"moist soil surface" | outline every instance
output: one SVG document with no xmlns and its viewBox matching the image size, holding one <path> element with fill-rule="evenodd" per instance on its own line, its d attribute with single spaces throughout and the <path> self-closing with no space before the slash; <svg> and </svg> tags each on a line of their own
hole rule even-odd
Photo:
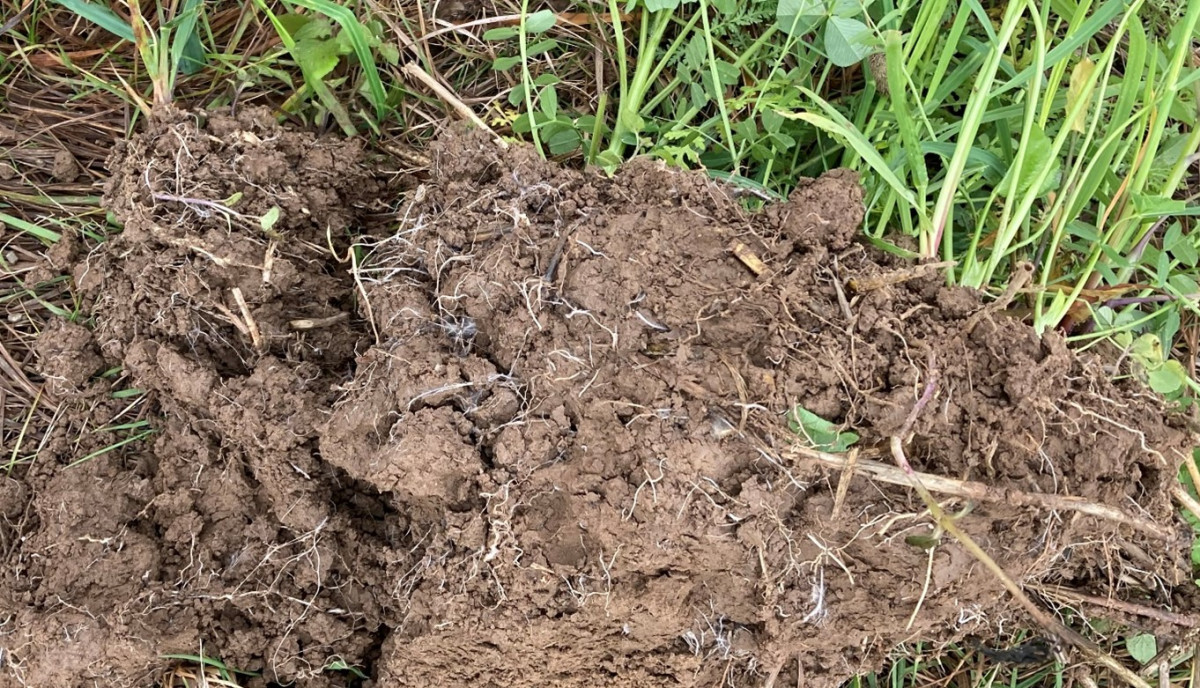
<svg viewBox="0 0 1200 688">
<path fill-rule="evenodd" d="M 64 247 L 52 268 L 69 270 L 87 320 L 53 324 L 37 344 L 49 392 L 62 402 L 63 421 L 35 462 L 4 480 L 0 500 L 2 682 L 34 686 L 154 686 L 171 663 L 162 654 L 204 654 L 251 673 L 243 685 L 496 686 L 830 686 L 878 665 L 898 642 L 988 639 L 1030 623 L 989 572 L 950 536 L 939 536 L 907 479 L 887 480 L 894 434 L 916 470 L 974 486 L 971 501 L 949 489 L 936 493 L 964 530 L 1028 590 L 1067 590 L 1190 612 L 1187 528 L 1174 518 L 1168 491 L 1191 439 L 1154 394 L 1028 327 L 944 279 L 859 244 L 863 195 L 852 173 L 806 181 L 788 200 L 749 214 L 733 189 L 644 160 L 608 177 L 547 164 L 525 147 L 499 148 L 477 133 L 450 133 L 431 148 L 428 175 L 418 179 L 352 142 L 283 129 L 261 111 L 236 115 L 169 113 L 114 150 L 106 204 L 125 229 L 88 254 Z M 854 471 L 812 452 L 797 406 L 857 435 Z M 1037 502 L 1045 494 L 1108 508 L 1127 522 Z"/>
</svg>

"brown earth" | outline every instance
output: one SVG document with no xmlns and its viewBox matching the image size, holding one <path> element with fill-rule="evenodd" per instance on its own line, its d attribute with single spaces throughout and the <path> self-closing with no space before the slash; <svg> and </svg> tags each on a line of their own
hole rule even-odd
<svg viewBox="0 0 1200 688">
<path fill-rule="evenodd" d="M 906 452 L 919 471 L 990 485 L 958 523 L 1029 589 L 1053 586 L 1187 612 L 1193 608 L 1185 526 L 1176 522 L 1167 492 L 1190 440 L 1159 399 L 1131 379 L 1114 384 L 1093 360 L 1076 357 L 1055 334 L 1042 337 L 963 291 L 855 243 L 863 196 L 851 174 L 831 174 L 803 185 L 788 201 L 748 215 L 728 188 L 642 160 L 610 178 L 542 163 L 528 148 L 498 149 L 478 134 L 449 135 L 433 148 L 430 179 L 400 195 L 387 160 L 373 160 L 359 144 L 282 129 L 258 111 L 236 116 L 175 113 L 115 150 L 106 202 L 125 231 L 75 263 L 73 279 L 91 322 L 55 325 L 38 343 L 44 373 L 73 421 L 25 473 L 0 483 L 2 681 L 31 686 L 147 686 L 168 664 L 162 653 L 201 654 L 262 675 L 247 684 L 351 685 L 353 674 L 326 669 L 339 661 L 362 668 L 372 686 L 794 685 L 829 686 L 875 666 L 901 641 L 989 637 L 1029 622 L 989 573 L 949 536 L 927 551 L 912 538 L 933 533 L 924 506 L 909 487 L 856 476 L 834 514 L 840 472 L 804 454 L 786 414 L 797 405 L 859 434 L 859 467 L 891 464 L 886 448 L 933 378 L 937 394 L 918 416 Z M 100 373 L 119 366 L 125 386 L 146 391 L 154 437 L 70 465 L 134 432 L 104 428 L 129 405 Z M 1021 505 L 1041 494 L 1078 497 L 1140 519 L 1141 529 L 1073 511 Z M 731 250 L 738 243 L 764 263 L 758 275 Z M 969 503 L 947 495 L 942 505 L 956 513 Z"/>
</svg>

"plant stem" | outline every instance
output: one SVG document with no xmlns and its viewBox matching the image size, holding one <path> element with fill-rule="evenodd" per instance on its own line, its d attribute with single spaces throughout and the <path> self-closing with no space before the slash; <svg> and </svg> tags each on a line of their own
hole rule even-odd
<svg viewBox="0 0 1200 688">
<path fill-rule="evenodd" d="M 526 110 L 529 121 L 531 135 L 534 145 L 540 156 L 544 158 L 545 154 L 539 137 L 537 120 L 534 105 L 533 90 L 534 86 L 529 67 L 527 21 L 529 4 L 529 0 L 522 0 L 518 34 L 522 71 L 522 80 Z"/>
</svg>

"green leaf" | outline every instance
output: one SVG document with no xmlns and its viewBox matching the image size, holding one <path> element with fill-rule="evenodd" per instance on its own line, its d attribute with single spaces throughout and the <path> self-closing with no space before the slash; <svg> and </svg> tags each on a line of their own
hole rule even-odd
<svg viewBox="0 0 1200 688">
<path fill-rule="evenodd" d="M 859 0 L 832 0 L 829 9 L 829 14 L 833 16 L 842 17 L 854 17 L 859 16 L 863 13 L 864 7 L 864 3 L 860 3 Z"/>
<path fill-rule="evenodd" d="M 56 2 L 77 15 L 99 26 L 109 32 L 127 41 L 134 42 L 135 38 L 132 27 L 124 21 L 107 6 L 83 0 L 56 0 Z"/>
<path fill-rule="evenodd" d="M 333 31 L 332 24 L 327 18 L 319 16 L 315 16 L 304 22 L 298 24 L 296 31 L 292 33 L 293 38 L 298 42 L 307 39 L 325 39 L 333 37 Z"/>
<path fill-rule="evenodd" d="M 796 406 L 787 415 L 789 426 L 793 432 L 807 440 L 813 448 L 822 451 L 837 453 L 845 452 L 848 448 L 859 440 L 859 436 L 852 432 L 840 432 L 837 426 L 800 406 Z"/>
<path fill-rule="evenodd" d="M 1164 351 L 1170 352 L 1180 328 L 1181 320 L 1180 312 L 1178 308 L 1170 307 L 1165 308 L 1165 316 L 1162 324 L 1158 331 L 1160 339 L 1163 343 Z"/>
<path fill-rule="evenodd" d="M 376 117 L 382 117 L 386 103 L 386 93 L 377 67 L 374 62 L 371 47 L 371 39 L 367 30 L 357 18 L 352 10 L 330 0 L 291 0 L 295 4 L 319 12 L 336 22 L 346 34 L 363 71 L 370 100 L 375 109 Z"/>
<path fill-rule="evenodd" d="M 164 654 L 159 657 L 165 659 L 172 659 L 186 661 L 209 666 L 224 672 L 229 672 L 251 677 L 257 677 L 261 675 L 256 672 L 248 671 L 229 666 L 217 659 L 202 655 L 180 654 Z"/>
<path fill-rule="evenodd" d="M 1065 107 L 1067 114 L 1082 100 L 1090 100 L 1095 86 L 1095 81 L 1090 79 L 1096 67 L 1095 62 L 1085 56 L 1072 70 Z M 1079 133 L 1086 133 L 1086 128 L 1088 108 L 1084 107 L 1079 111 L 1078 115 L 1070 124 L 1071 129 Z"/>
<path fill-rule="evenodd" d="M 686 45 L 684 51 L 684 64 L 694 70 L 698 70 L 702 68 L 706 65 L 707 57 L 707 44 L 703 34 L 697 32 L 689 41 Z"/>
<path fill-rule="evenodd" d="M 1162 365 L 1164 360 L 1162 344 L 1158 336 L 1152 333 L 1146 333 L 1133 342 L 1130 353 L 1133 358 L 1147 368 L 1154 368 Z"/>
<path fill-rule="evenodd" d="M 494 60 L 491 68 L 496 71 L 505 71 L 520 63 L 521 60 L 520 56 L 509 56 L 505 57 L 499 57 Z"/>
<path fill-rule="evenodd" d="M 528 46 L 526 53 L 528 57 L 532 57 L 542 53 L 557 49 L 559 43 L 553 39 L 544 39 L 533 43 Z"/>
<path fill-rule="evenodd" d="M 758 130 L 754 119 L 748 118 L 735 123 L 733 128 L 734 132 L 740 138 L 749 141 L 754 141 L 758 139 Z"/>
<path fill-rule="evenodd" d="M 935 548 L 939 543 L 939 539 L 930 536 L 916 535 L 905 536 L 905 543 L 913 547 L 924 550 L 929 550 Z"/>
<path fill-rule="evenodd" d="M 61 234 L 51 229 L 38 226 L 20 218 L 10 215 L 6 213 L 0 212 L 0 228 L 4 228 L 6 225 L 20 232 L 24 232 L 36 238 L 48 246 L 53 244 L 61 240 Z"/>
<path fill-rule="evenodd" d="M 1165 252 L 1160 252 L 1155 263 L 1155 275 L 1154 286 L 1165 286 L 1167 279 L 1171 273 L 1171 260 L 1169 254 Z"/>
<path fill-rule="evenodd" d="M 1131 193 L 1130 196 L 1137 213 L 1147 219 L 1152 218 L 1190 214 L 1186 201 L 1163 197 L 1158 195 L 1138 193 Z"/>
<path fill-rule="evenodd" d="M 1148 634 L 1140 634 L 1126 639 L 1126 648 L 1132 658 L 1136 660 L 1143 665 L 1149 662 L 1156 656 L 1158 651 L 1156 638 L 1152 635 Z"/>
<path fill-rule="evenodd" d="M 325 39 L 305 39 L 297 42 L 291 52 L 294 58 L 307 78 L 322 79 L 333 71 L 337 66 L 341 57 L 341 51 L 336 41 Z"/>
<path fill-rule="evenodd" d="M 381 42 L 377 48 L 380 57 L 388 64 L 394 66 L 398 64 L 400 59 L 400 51 L 396 44 L 389 42 Z"/>
<path fill-rule="evenodd" d="M 517 84 L 510 92 L 507 98 L 509 105 L 516 106 L 524 102 L 525 96 L 525 84 Z"/>
<path fill-rule="evenodd" d="M 796 140 L 792 137 L 786 134 L 780 133 L 770 133 L 767 138 L 779 151 L 784 151 L 792 149 L 796 146 Z M 777 157 L 773 153 L 772 158 Z"/>
<path fill-rule="evenodd" d="M 1178 243 L 1183 239 L 1182 226 L 1178 223 L 1172 223 L 1171 225 L 1163 236 L 1162 245 L 1165 250 L 1173 251 Z"/>
<path fill-rule="evenodd" d="M 718 59 L 713 62 L 720 82 L 725 85 L 731 85 L 739 83 L 741 74 L 735 65 L 724 60 Z"/>
<path fill-rule="evenodd" d="M 538 95 L 538 100 L 540 109 L 547 118 L 552 119 L 556 118 L 558 111 L 558 99 L 555 87 L 551 84 L 542 88 Z"/>
<path fill-rule="evenodd" d="M 268 233 L 271 232 L 274 226 L 278 221 L 280 217 L 280 208 L 277 206 L 272 206 L 269 210 L 260 217 L 260 225 L 263 231 Z"/>
<path fill-rule="evenodd" d="M 1022 196 L 1029 192 L 1042 173 L 1043 168 L 1047 165 L 1051 166 L 1052 172 L 1048 174 L 1042 188 L 1038 189 L 1037 193 L 1038 197 L 1044 196 L 1056 184 L 1058 171 L 1062 165 L 1060 159 L 1054 156 L 1054 146 L 1052 141 L 1036 123 L 1025 133 L 1029 140 L 1018 180 L 1017 195 Z"/>
<path fill-rule="evenodd" d="M 860 20 L 833 15 L 826 24 L 824 34 L 824 42 L 826 54 L 835 65 L 845 68 L 860 62 L 874 52 L 871 30 Z"/>
<path fill-rule="evenodd" d="M 809 123 L 845 141 L 881 179 L 891 187 L 893 192 L 911 207 L 917 207 L 916 199 L 913 193 L 895 174 L 872 144 L 838 111 L 810 90 L 802 87 L 801 91 L 821 107 L 828 117 L 806 112 L 798 113 L 777 110 L 778 114 L 789 119 L 798 119 Z"/>
<path fill-rule="evenodd" d="M 174 20 L 179 22 L 178 31 L 171 46 L 172 60 L 176 72 L 190 75 L 199 72 L 205 65 L 207 61 L 207 56 L 200 38 L 198 26 L 199 12 L 203 4 L 203 0 L 187 0 Z M 179 36 L 186 36 L 181 44 Z"/>
<path fill-rule="evenodd" d="M 999 182 L 1007 172 L 1009 165 L 1005 163 L 994 152 L 972 146 L 967 154 L 967 169 L 980 168 L 988 179 L 994 182 Z M 921 141 L 920 146 L 921 153 L 926 154 L 930 153 L 938 155 L 948 160 L 955 153 L 955 144 L 950 142 Z"/>
<path fill-rule="evenodd" d="M 689 86 L 690 105 L 698 111 L 708 104 L 710 97 L 709 92 L 699 81 L 692 81 Z"/>
<path fill-rule="evenodd" d="M 519 35 L 519 31 L 518 27 L 501 27 L 486 30 L 481 38 L 488 41 L 501 41 L 513 38 Z"/>
<path fill-rule="evenodd" d="M 642 132 L 645 128 L 645 121 L 638 113 L 629 111 L 622 109 L 619 116 L 622 126 L 629 132 L 636 134 Z"/>
<path fill-rule="evenodd" d="M 548 9 L 543 9 L 526 16 L 524 26 L 527 33 L 535 34 L 545 32 L 554 26 L 556 22 L 557 16 L 554 12 Z"/>
<path fill-rule="evenodd" d="M 826 15 L 823 0 L 779 0 L 776 12 L 776 25 L 789 36 L 798 36 L 810 32 Z"/>
<path fill-rule="evenodd" d="M 1195 267 L 1200 258 L 1194 245 L 1189 241 L 1181 241 L 1171 249 L 1172 254 L 1182 263 L 1189 267 Z"/>
<path fill-rule="evenodd" d="M 1200 296 L 1200 287 L 1194 279 L 1187 275 L 1182 273 L 1177 273 L 1168 278 L 1168 284 L 1173 288 L 1181 295 L 1195 297 Z"/>
<path fill-rule="evenodd" d="M 1187 374 L 1181 363 L 1176 360 L 1169 360 L 1156 369 L 1148 370 L 1147 377 L 1148 384 L 1154 391 L 1164 395 L 1170 395 L 1182 389 L 1187 384 Z"/>
<path fill-rule="evenodd" d="M 580 147 L 582 139 L 578 131 L 570 125 L 561 121 L 551 122 L 540 128 L 539 132 L 543 143 L 545 144 L 550 155 L 557 156 L 572 152 Z"/>
<path fill-rule="evenodd" d="M 286 13 L 276 16 L 277 23 L 283 27 L 291 37 L 297 38 L 303 27 L 314 19 L 312 15 L 293 13 Z"/>
<path fill-rule="evenodd" d="M 779 132 L 784 121 L 783 117 L 773 110 L 763 110 L 760 115 L 764 131 L 774 134 Z"/>
<path fill-rule="evenodd" d="M 681 0 L 644 0 L 644 6 L 647 11 L 654 12 L 665 10 L 674 10 L 681 4 Z"/>
<path fill-rule="evenodd" d="M 621 156 L 617 153 L 611 150 L 606 149 L 597 154 L 595 160 L 595 164 L 610 174 L 621 164 L 622 160 Z"/>
<path fill-rule="evenodd" d="M 343 659 L 336 659 L 324 667 L 324 670 L 329 671 L 347 671 L 362 679 L 367 679 L 370 678 L 358 668 L 345 662 Z"/>
</svg>

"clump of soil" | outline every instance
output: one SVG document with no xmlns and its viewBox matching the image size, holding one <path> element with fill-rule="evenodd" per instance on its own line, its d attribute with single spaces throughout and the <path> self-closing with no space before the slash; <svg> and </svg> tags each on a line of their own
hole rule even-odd
<svg viewBox="0 0 1200 688">
<path fill-rule="evenodd" d="M 67 467 L 98 441 L 95 433 L 56 442 L 6 495 L 3 513 L 33 512 L 6 550 L 7 660 L 29 685 L 139 685 L 168 653 L 205 653 L 273 682 L 348 686 L 356 677 L 330 667 L 360 666 L 371 685 L 768 685 L 802 676 L 809 686 L 832 685 L 877 664 L 901 640 L 988 636 L 1023 619 L 995 579 L 949 537 L 927 550 L 915 537 L 933 533 L 924 506 L 909 487 L 873 476 L 892 462 L 887 447 L 933 378 L 936 395 L 917 417 L 905 452 L 919 470 L 983 487 L 973 502 L 940 493 L 963 527 L 1012 575 L 1028 585 L 1129 596 L 1150 607 L 1187 607 L 1186 529 L 1174 521 L 1167 492 L 1189 441 L 1157 398 L 1133 382 L 1110 383 L 1101 368 L 958 290 L 855 244 L 863 197 L 852 174 L 831 174 L 803 185 L 787 202 L 748 215 L 728 188 L 642 160 L 610 177 L 555 167 L 523 148 L 501 150 L 475 134 L 449 135 L 433 149 L 431 179 L 403 197 L 390 198 L 382 169 L 356 144 L 285 130 L 255 111 L 235 117 L 171 115 L 116 150 L 107 202 L 126 229 L 78 265 L 73 276 L 95 322 L 48 331 L 38 351 L 58 393 L 78 400 L 77 421 L 111 406 L 95 374 L 118 365 L 155 406 L 153 440 Z M 858 434 L 858 476 L 804 452 L 793 422 L 797 405 Z M 1071 497 L 1124 512 L 1127 522 L 1030 505 L 1029 495 Z"/>
</svg>

